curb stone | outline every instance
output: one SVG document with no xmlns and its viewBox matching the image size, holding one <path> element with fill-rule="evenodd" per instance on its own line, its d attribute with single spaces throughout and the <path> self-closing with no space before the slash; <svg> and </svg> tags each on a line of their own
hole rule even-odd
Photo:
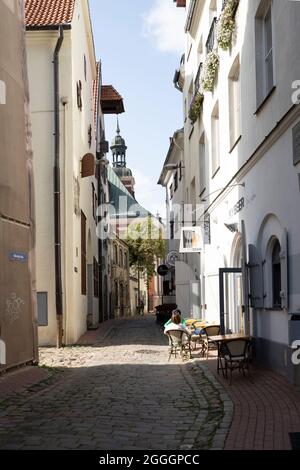
<svg viewBox="0 0 300 470">
<path fill-rule="evenodd" d="M 226 441 L 230 430 L 233 419 L 234 411 L 234 405 L 231 399 L 226 391 L 220 383 L 206 365 L 197 361 L 197 365 L 202 369 L 206 377 L 213 385 L 218 392 L 221 400 L 223 404 L 223 417 L 218 427 L 218 429 L 212 441 L 211 450 L 219 450 L 225 448 Z"/>
</svg>

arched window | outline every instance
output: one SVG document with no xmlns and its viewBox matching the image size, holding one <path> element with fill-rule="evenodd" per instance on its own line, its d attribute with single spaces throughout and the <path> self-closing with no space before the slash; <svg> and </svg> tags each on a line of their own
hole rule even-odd
<svg viewBox="0 0 300 470">
<path fill-rule="evenodd" d="M 282 288 L 281 283 L 281 258 L 280 260 L 281 247 L 279 242 L 276 238 L 273 248 L 272 253 L 272 280 L 273 302 L 273 308 L 281 308 L 282 306 L 281 292 Z"/>
<path fill-rule="evenodd" d="M 119 264 L 122 268 L 123 266 L 123 253 L 121 248 L 119 252 L 120 253 L 119 256 Z"/>
<path fill-rule="evenodd" d="M 118 282 L 115 282 L 115 306 L 118 307 L 119 305 L 119 295 Z"/>
<path fill-rule="evenodd" d="M 117 245 L 114 245 L 114 263 L 117 264 L 118 264 L 118 249 Z"/>
</svg>

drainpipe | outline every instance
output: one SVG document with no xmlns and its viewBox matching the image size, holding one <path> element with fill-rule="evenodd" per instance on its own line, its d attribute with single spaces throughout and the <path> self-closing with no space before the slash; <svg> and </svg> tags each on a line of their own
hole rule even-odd
<svg viewBox="0 0 300 470">
<path fill-rule="evenodd" d="M 59 54 L 64 38 L 63 26 L 59 25 L 59 35 L 53 56 L 54 72 L 54 104 L 55 126 L 55 148 L 54 171 L 54 217 L 55 239 L 55 274 L 56 296 L 57 337 L 57 348 L 62 348 L 63 328 L 63 313 L 62 290 L 61 241 L 61 212 L 60 197 L 61 193 L 60 184 L 60 120 L 59 109 L 60 101 L 59 78 Z"/>
</svg>

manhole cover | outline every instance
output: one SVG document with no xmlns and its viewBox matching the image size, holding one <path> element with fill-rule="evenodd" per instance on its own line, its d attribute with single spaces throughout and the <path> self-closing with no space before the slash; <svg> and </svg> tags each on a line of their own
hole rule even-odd
<svg viewBox="0 0 300 470">
<path fill-rule="evenodd" d="M 159 354 L 160 354 L 160 351 L 152 350 L 141 350 L 137 351 L 138 353 L 146 355 Z"/>
<path fill-rule="evenodd" d="M 293 450 L 300 450 L 300 432 L 296 433 L 289 433 L 292 449 Z"/>
</svg>

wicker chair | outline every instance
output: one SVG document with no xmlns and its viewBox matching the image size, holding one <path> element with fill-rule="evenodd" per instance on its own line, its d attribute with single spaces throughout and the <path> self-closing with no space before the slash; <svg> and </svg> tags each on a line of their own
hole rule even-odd
<svg viewBox="0 0 300 470">
<path fill-rule="evenodd" d="M 170 345 L 169 354 L 169 362 L 173 353 L 174 354 L 176 359 L 177 355 L 178 351 L 183 359 L 184 353 L 188 353 L 190 359 L 192 357 L 191 352 L 190 336 L 188 338 L 185 332 L 180 330 L 170 330 L 166 333 L 169 338 L 169 347 Z"/>
<path fill-rule="evenodd" d="M 204 327 L 203 330 L 205 332 L 204 349 L 204 350 L 206 354 L 206 359 L 208 359 L 209 351 L 217 348 L 216 344 L 212 341 L 211 342 L 210 337 L 220 335 L 220 325 L 212 325 L 210 326 Z"/>
</svg>

